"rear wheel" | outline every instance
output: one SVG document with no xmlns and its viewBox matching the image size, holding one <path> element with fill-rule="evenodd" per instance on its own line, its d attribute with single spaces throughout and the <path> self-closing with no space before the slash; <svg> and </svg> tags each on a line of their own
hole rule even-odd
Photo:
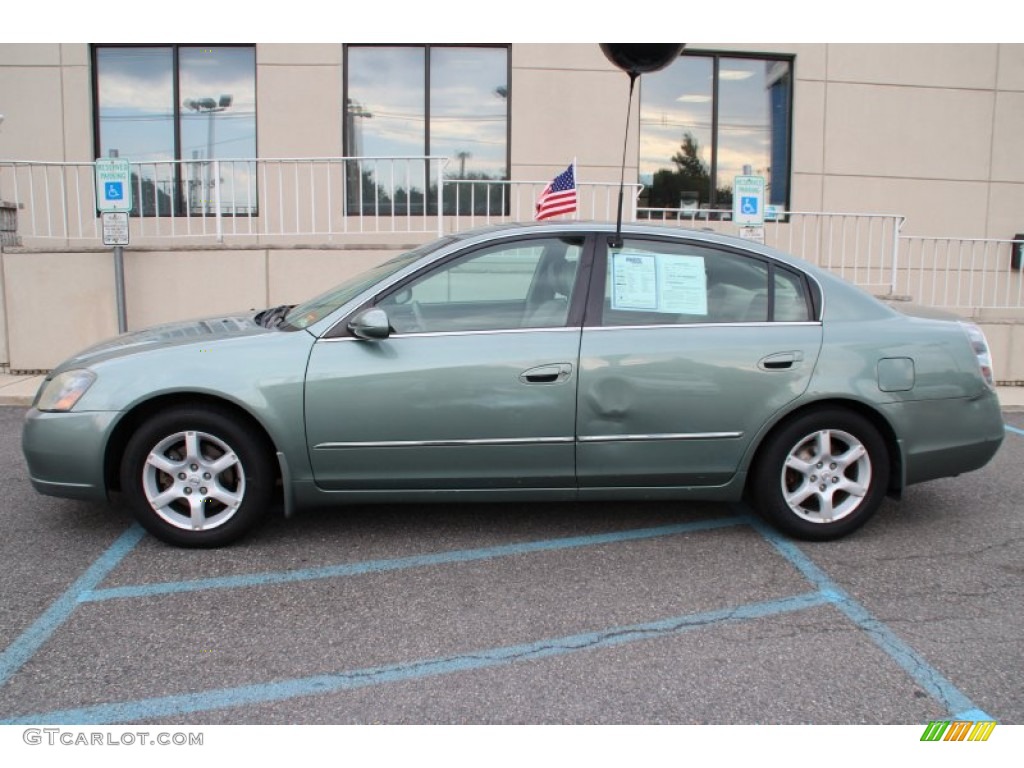
<svg viewBox="0 0 1024 768">
<path fill-rule="evenodd" d="M 768 438 L 756 463 L 751 486 L 754 506 L 780 529 L 797 537 L 812 540 L 825 540 L 839 538 L 859 528 L 875 513 L 883 500 L 889 482 L 889 457 L 884 439 L 870 421 L 856 413 L 842 409 L 830 408 L 807 413 L 782 426 Z"/>
<path fill-rule="evenodd" d="M 138 428 L 127 444 L 121 470 L 121 486 L 133 514 L 146 529 L 165 542 L 186 547 L 206 547 L 221 546 L 237 540 L 265 516 L 270 504 L 275 480 L 272 461 L 261 435 L 247 424 L 216 408 L 197 405 L 175 408 L 155 415 Z"/>
</svg>

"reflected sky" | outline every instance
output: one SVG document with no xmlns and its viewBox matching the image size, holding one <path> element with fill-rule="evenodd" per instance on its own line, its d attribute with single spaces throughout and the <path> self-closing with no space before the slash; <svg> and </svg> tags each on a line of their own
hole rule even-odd
<svg viewBox="0 0 1024 768">
<path fill-rule="evenodd" d="M 96 71 L 100 133 L 100 156 L 107 157 L 115 149 L 120 156 L 139 161 L 174 160 L 174 124 L 173 55 L 170 48 L 101 48 L 96 51 Z"/>
<path fill-rule="evenodd" d="M 112 149 L 134 161 L 174 160 L 174 120 L 179 112 L 182 122 L 182 157 L 248 158 L 255 157 L 255 50 L 249 47 L 181 47 L 179 55 L 179 89 L 181 100 L 231 96 L 231 107 L 213 114 L 214 142 L 209 141 L 210 114 L 191 112 L 174 100 L 174 55 L 171 47 L 114 47 L 96 49 L 96 71 L 99 106 L 101 156 L 107 156 Z"/>
<path fill-rule="evenodd" d="M 720 57 L 719 62 L 717 136 L 713 135 L 713 112 L 715 95 L 714 58 L 710 56 L 685 55 L 664 70 L 644 75 L 641 81 L 639 180 L 649 185 L 658 169 L 676 170 L 671 158 L 680 151 L 686 133 L 691 133 L 698 142 L 700 159 L 709 171 L 712 164 L 712 145 L 716 143 L 717 161 L 717 188 L 730 187 L 733 179 L 749 165 L 754 175 L 764 175 L 771 189 L 773 163 L 781 168 L 782 200 L 785 196 L 788 173 L 790 66 L 789 61 Z M 780 190 L 776 189 L 774 198 L 779 198 Z"/>
<path fill-rule="evenodd" d="M 418 46 L 349 46 L 348 51 L 348 109 L 346 117 L 346 153 L 353 156 L 433 155 L 451 157 L 446 176 L 506 178 L 508 89 L 507 75 L 508 57 L 507 48 L 430 47 L 428 71 L 428 49 Z"/>
<path fill-rule="evenodd" d="M 99 156 L 108 157 L 114 152 L 136 164 L 183 160 L 256 158 L 255 49 L 251 47 L 180 46 L 175 67 L 175 48 L 168 46 L 134 47 L 97 47 L 96 52 L 96 80 L 99 121 Z M 227 211 L 252 210 L 256 200 L 255 183 L 247 164 L 230 164 L 221 168 L 222 203 Z M 168 213 L 172 206 L 181 207 L 174 199 L 174 182 L 170 168 L 142 165 L 139 172 L 153 186 L 142 193 L 150 199 L 142 204 L 145 211 Z M 209 211 L 211 178 L 208 168 L 187 169 L 188 204 L 194 209 Z M 186 101 L 211 99 L 214 109 L 189 109 Z M 176 127 L 180 129 L 180 150 L 176 150 Z M 152 199 L 154 194 L 160 194 L 159 202 Z"/>
<path fill-rule="evenodd" d="M 231 105 L 220 112 L 210 113 L 195 112 L 182 106 L 182 155 L 185 160 L 194 156 L 209 158 L 254 158 L 256 154 L 255 115 L 255 50 L 251 48 L 182 48 L 179 55 L 180 91 L 182 100 L 210 98 L 218 99 L 225 94 L 231 97 Z"/>
</svg>

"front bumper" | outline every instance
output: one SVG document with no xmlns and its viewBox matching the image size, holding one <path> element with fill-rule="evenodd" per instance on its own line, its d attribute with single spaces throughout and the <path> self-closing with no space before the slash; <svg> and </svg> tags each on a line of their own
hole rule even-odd
<svg viewBox="0 0 1024 768">
<path fill-rule="evenodd" d="M 108 438 L 120 412 L 71 412 L 61 413 L 43 412 L 33 408 L 27 412 L 22 433 L 22 448 L 28 467 L 30 480 L 36 491 L 45 495 L 90 500 L 105 500 L 107 495 L 104 473 L 104 461 Z"/>
</svg>

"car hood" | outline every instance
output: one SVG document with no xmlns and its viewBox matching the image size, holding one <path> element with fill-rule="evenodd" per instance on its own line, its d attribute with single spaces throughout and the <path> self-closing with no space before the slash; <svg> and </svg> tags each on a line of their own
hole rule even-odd
<svg viewBox="0 0 1024 768">
<path fill-rule="evenodd" d="M 62 363 L 57 370 L 79 367 L 99 361 L 157 347 L 193 343 L 209 343 L 224 339 L 274 332 L 254 322 L 254 312 L 236 314 L 163 324 L 128 333 L 106 340 L 79 352 Z"/>
</svg>

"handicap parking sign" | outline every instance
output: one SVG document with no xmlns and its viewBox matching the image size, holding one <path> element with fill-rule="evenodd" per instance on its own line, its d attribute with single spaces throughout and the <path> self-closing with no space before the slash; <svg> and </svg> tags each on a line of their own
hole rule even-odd
<svg viewBox="0 0 1024 768">
<path fill-rule="evenodd" d="M 100 158 L 95 161 L 96 199 L 98 211 L 105 212 L 132 211 L 132 175 L 130 162 L 124 158 Z"/>
<path fill-rule="evenodd" d="M 740 226 L 764 226 L 765 177 L 744 175 L 735 177 L 733 188 L 733 221 Z"/>
</svg>

